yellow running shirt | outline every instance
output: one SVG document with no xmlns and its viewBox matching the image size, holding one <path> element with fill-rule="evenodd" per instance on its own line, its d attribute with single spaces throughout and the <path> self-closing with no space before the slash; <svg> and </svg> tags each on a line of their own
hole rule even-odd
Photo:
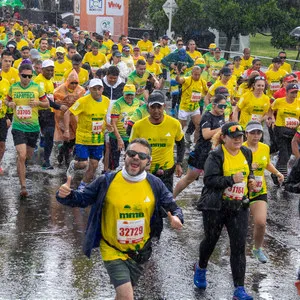
<svg viewBox="0 0 300 300">
<path fill-rule="evenodd" d="M 90 94 L 78 99 L 69 109 L 75 116 L 78 116 L 78 121 L 76 133 L 76 144 L 89 145 L 104 145 L 104 138 L 105 122 L 106 116 L 110 102 L 109 98 L 102 95 L 101 101 L 94 100 Z"/>
<path fill-rule="evenodd" d="M 61 84 L 63 81 L 64 75 L 66 71 L 72 68 L 72 64 L 70 62 L 64 61 L 61 63 L 60 63 L 57 61 L 55 61 L 54 64 L 54 76 L 53 80 L 57 85 L 57 86 Z"/>
<path fill-rule="evenodd" d="M 145 41 L 141 40 L 137 42 L 137 47 L 139 47 L 140 51 L 143 52 L 153 52 L 153 43 L 149 40 Z"/>
<path fill-rule="evenodd" d="M 9 81 L 3 78 L 0 81 L 0 119 L 5 117 L 6 112 L 7 110 L 7 106 L 5 104 L 5 100 L 9 90 L 10 86 Z"/>
<path fill-rule="evenodd" d="M 9 71 L 7 72 L 6 73 L 3 69 L 1 72 L 1 76 L 9 81 L 10 85 L 11 85 L 19 81 L 20 81 L 18 70 L 12 67 L 11 67 Z"/>
<path fill-rule="evenodd" d="M 130 137 L 130 141 L 136 138 L 145 138 L 150 144 L 152 148 L 152 160 L 150 172 L 155 173 L 159 168 L 164 170 L 172 168 L 174 165 L 174 149 L 175 141 L 179 141 L 183 138 L 184 134 L 181 127 L 179 121 L 167 115 L 164 115 L 164 120 L 159 124 L 155 125 L 150 122 L 148 117 L 145 118 L 136 122 L 132 128 L 131 136 Z"/>
<path fill-rule="evenodd" d="M 244 70 L 251 69 L 252 65 L 252 61 L 255 59 L 253 57 L 249 57 L 249 59 L 245 60 L 244 57 L 241 57 L 241 63 L 240 65 L 244 67 Z"/>
<path fill-rule="evenodd" d="M 90 66 L 93 73 L 94 73 L 102 66 L 106 63 L 107 63 L 107 61 L 106 57 L 103 53 L 99 52 L 98 53 L 97 55 L 93 55 L 93 53 L 91 52 L 87 52 L 89 53 L 86 53 L 83 59 L 82 63 L 89 63 Z"/>
<path fill-rule="evenodd" d="M 237 173 L 242 172 L 244 176 L 244 180 L 240 183 L 236 183 L 231 187 L 229 187 L 224 190 L 223 197 L 224 200 L 242 200 L 243 196 L 246 196 L 248 192 L 248 185 L 247 187 L 248 177 L 250 172 L 248 163 L 246 158 L 241 151 L 236 155 L 234 156 L 229 153 L 222 144 L 223 153 L 224 151 L 223 174 L 225 176 L 231 176 Z"/>
<path fill-rule="evenodd" d="M 283 98 L 279 98 L 275 100 L 272 104 L 272 110 L 277 112 L 275 124 L 277 126 L 284 126 L 282 127 L 288 126 L 292 124 L 299 123 L 300 109 L 300 100 L 295 99 L 293 103 L 289 103 L 287 102 L 285 97 Z"/>
<path fill-rule="evenodd" d="M 257 98 L 254 95 L 252 91 L 250 91 L 244 94 L 243 94 L 239 101 L 238 101 L 237 105 L 241 112 L 240 115 L 239 123 L 245 128 L 248 122 L 252 120 L 258 121 L 261 122 L 261 118 L 267 113 L 270 107 L 270 101 L 269 97 L 264 94 L 261 97 Z"/>
<path fill-rule="evenodd" d="M 266 194 L 267 192 L 267 187 L 265 178 L 264 171 L 266 167 L 270 162 L 270 150 L 269 146 L 263 143 L 259 142 L 257 150 L 251 153 L 253 153 L 253 157 L 252 166 L 256 182 L 256 186 L 253 191 L 250 191 L 250 195 L 249 198 L 252 199 L 260 195 Z M 244 141 L 243 145 L 247 147 L 248 147 L 248 143 Z"/>
<path fill-rule="evenodd" d="M 162 71 L 160 65 L 154 62 L 153 62 L 150 66 L 148 62 L 146 62 L 146 70 L 155 75 L 156 76 L 160 75 L 161 73 L 162 75 Z"/>
<path fill-rule="evenodd" d="M 182 85 L 182 94 L 179 109 L 187 112 L 191 112 L 197 110 L 200 106 L 199 102 L 207 93 L 208 90 L 206 81 L 200 78 L 198 81 L 193 80 L 191 75 L 190 77 L 184 77 L 185 81 Z"/>
<path fill-rule="evenodd" d="M 202 58 L 202 54 L 198 51 L 196 50 L 193 52 L 187 51 L 187 53 L 195 62 L 197 58 Z"/>
<path fill-rule="evenodd" d="M 281 88 L 281 80 L 286 74 L 287 76 L 287 72 L 281 69 L 280 69 L 277 71 L 273 71 L 273 69 L 266 71 L 266 77 L 268 84 L 267 96 L 272 97 L 275 92 Z"/>
<path fill-rule="evenodd" d="M 219 79 L 209 88 L 208 92 L 212 97 L 213 95 L 214 97 L 216 88 L 221 86 L 226 87 L 228 91 L 230 96 L 233 97 L 235 94 L 235 84 L 236 84 L 234 80 L 229 80 L 226 84 L 222 83 Z"/>
<path fill-rule="evenodd" d="M 82 68 L 80 68 L 80 70 L 78 74 L 79 79 L 79 83 L 81 86 L 89 80 L 89 75 L 88 71 Z M 63 78 L 64 76 L 64 81 L 66 81 L 69 75 L 73 69 L 72 68 L 70 69 L 65 72 Z"/>
<path fill-rule="evenodd" d="M 101 218 L 101 231 L 102 235 L 109 243 L 122 251 L 135 250 L 141 249 L 150 237 L 150 221 L 155 209 L 155 198 L 151 187 L 147 179 L 134 183 L 129 183 L 122 177 L 122 172 L 118 172 L 110 185 L 106 195 Z M 101 240 L 100 245 L 101 256 L 104 261 L 119 259 L 125 260 L 129 258 L 127 255 L 107 245 L 104 240 Z"/>
</svg>

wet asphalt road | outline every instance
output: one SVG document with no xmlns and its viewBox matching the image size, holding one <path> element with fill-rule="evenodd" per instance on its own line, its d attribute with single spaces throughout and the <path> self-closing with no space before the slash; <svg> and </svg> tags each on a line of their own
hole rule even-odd
<svg viewBox="0 0 300 300">
<path fill-rule="evenodd" d="M 4 158 L 5 175 L 0 180 L 0 299 L 114 299 L 114 292 L 100 258 L 99 252 L 95 250 L 90 260 L 83 255 L 81 247 L 89 210 L 73 209 L 59 204 L 55 198 L 55 191 L 65 180 L 65 167 L 55 166 L 55 170 L 43 171 L 40 166 L 40 153 L 36 153 L 34 160 L 28 167 L 27 183 L 30 196 L 25 200 L 19 198 L 19 185 L 15 163 L 15 153 L 10 133 Z M 136 299 L 166 299 L 170 300 L 181 299 L 232 299 L 233 287 L 229 262 L 229 242 L 225 229 L 209 263 L 207 276 L 208 284 L 206 291 L 198 291 L 193 284 L 193 265 L 197 259 L 199 243 L 203 236 L 202 220 L 201 214 L 193 208 L 201 190 L 201 179 L 194 183 L 178 197 L 178 203 L 184 209 L 185 223 L 182 231 L 173 231 L 167 224 L 160 240 L 155 247 L 152 257 L 145 267 L 145 273 L 135 290 Z M 297 267 L 300 263 L 300 225 L 298 213 L 298 195 L 289 194 L 270 185 L 268 220 L 265 248 L 270 258 L 269 262 L 263 266 L 251 257 L 252 239 L 252 227 L 250 222 L 247 249 L 247 260 L 246 289 L 256 299 L 299 300 L 294 285 Z"/>
</svg>

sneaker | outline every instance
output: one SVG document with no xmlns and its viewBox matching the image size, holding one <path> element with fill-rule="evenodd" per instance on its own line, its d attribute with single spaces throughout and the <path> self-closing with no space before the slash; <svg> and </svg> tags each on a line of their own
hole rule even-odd
<svg viewBox="0 0 300 300">
<path fill-rule="evenodd" d="M 206 289 L 207 285 L 206 276 L 206 269 L 202 269 L 197 265 L 199 264 L 195 264 L 194 269 L 194 284 L 200 289 Z"/>
<path fill-rule="evenodd" d="M 243 286 L 240 286 L 236 288 L 234 292 L 233 299 L 234 300 L 253 300 L 253 297 L 247 294 Z"/>
<path fill-rule="evenodd" d="M 72 178 L 73 179 L 75 175 L 75 160 L 72 160 L 69 165 L 67 171 L 67 177 L 71 176 Z"/>
<path fill-rule="evenodd" d="M 257 249 L 253 248 L 252 252 L 255 258 L 257 258 L 259 262 L 264 263 L 265 263 L 269 260 L 268 259 L 264 253 L 262 248 Z"/>
<path fill-rule="evenodd" d="M 45 141 L 43 136 L 40 136 L 40 140 L 39 145 L 41 148 L 44 148 L 45 144 Z"/>
<path fill-rule="evenodd" d="M 44 162 L 42 165 L 42 169 L 45 170 L 52 170 L 55 168 L 49 163 L 51 162 Z"/>
<path fill-rule="evenodd" d="M 77 189 L 78 192 L 83 192 L 85 188 L 87 185 L 87 183 L 86 183 L 82 181 L 81 180 L 80 184 Z"/>
</svg>

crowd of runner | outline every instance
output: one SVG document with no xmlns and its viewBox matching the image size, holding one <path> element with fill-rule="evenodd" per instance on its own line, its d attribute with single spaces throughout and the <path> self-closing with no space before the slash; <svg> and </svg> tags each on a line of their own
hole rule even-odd
<svg viewBox="0 0 300 300">
<path fill-rule="evenodd" d="M 203 176 L 204 187 L 197 208 L 202 211 L 205 236 L 199 247 L 199 262 L 195 263 L 194 284 L 201 289 L 207 288 L 206 271 L 209 259 L 225 224 L 229 235 L 231 249 L 230 260 L 235 289 L 233 299 L 254 299 L 244 290 L 244 282 L 246 263 L 245 248 L 248 225 L 249 207 L 254 220 L 253 255 L 263 264 L 269 260 L 263 248 L 267 211 L 267 187 L 264 170 L 270 171 L 274 185 L 286 184 L 292 192 L 297 188 L 295 178 L 288 179 L 288 162 L 292 154 L 299 158 L 300 129 L 299 124 L 300 111 L 299 72 L 293 72 L 284 51 L 279 52 L 266 72 L 261 71 L 261 60 L 251 56 L 250 49 L 245 47 L 242 55 L 227 61 L 222 56 L 222 50 L 215 44 L 209 44 L 209 51 L 204 54 L 198 51 L 195 41 L 176 38 L 176 50 L 170 51 L 168 36 L 164 35 L 154 44 L 146 31 L 135 46 L 130 43 L 126 34 L 113 41 L 108 30 L 101 34 L 78 31 L 64 22 L 60 29 L 46 21 L 39 25 L 10 19 L 1 21 L 0 32 L 1 74 L 0 81 L 0 175 L 5 174 L 2 164 L 8 131 L 10 127 L 17 154 L 17 169 L 20 182 L 20 197 L 27 197 L 29 193 L 26 187 L 26 166 L 38 146 L 44 148 L 42 168 L 47 171 L 57 166 L 66 168 L 68 180 L 58 191 L 57 200 L 64 204 L 83 207 L 93 205 L 86 234 L 85 253 L 89 256 L 93 247 L 99 247 L 118 299 L 133 299 L 133 286 L 143 271 L 142 264 L 149 259 L 151 252 L 151 238 L 159 237 L 162 229 L 162 217 L 168 217 L 173 228 L 180 229 L 183 223 L 183 213 L 174 200 L 192 182 Z M 75 190 L 69 188 L 76 169 L 85 169 L 82 180 Z M 187 148 L 190 152 L 185 176 L 182 165 Z M 103 175 L 94 180 L 100 160 L 103 165 Z M 270 145 L 264 144 L 264 125 L 269 133 Z M 278 159 L 274 167 L 269 157 L 277 152 Z M 120 168 L 121 152 L 125 150 L 124 167 Z M 51 155 L 55 142 L 58 146 L 58 156 Z M 172 102 L 170 113 L 165 104 L 168 96 Z M 173 174 L 181 178 L 173 189 Z"/>
</svg>

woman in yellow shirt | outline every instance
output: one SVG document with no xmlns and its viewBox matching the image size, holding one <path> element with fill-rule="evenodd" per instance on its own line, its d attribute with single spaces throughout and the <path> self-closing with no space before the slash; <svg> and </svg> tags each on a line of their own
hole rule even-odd
<svg viewBox="0 0 300 300">
<path fill-rule="evenodd" d="M 267 209 L 267 188 L 264 171 L 267 170 L 276 176 L 279 182 L 283 182 L 284 177 L 274 166 L 270 161 L 270 149 L 268 145 L 260 142 L 263 134 L 263 126 L 257 121 L 251 121 L 247 124 L 246 131 L 247 140 L 243 145 L 247 147 L 252 151 L 253 155 L 252 169 L 254 173 L 256 183 L 256 187 L 249 193 L 250 209 L 254 222 L 254 232 L 253 234 L 254 244 L 252 252 L 255 257 L 262 263 L 266 263 L 268 259 L 264 253 L 262 246 L 263 246 L 264 237 L 266 225 Z"/>
<path fill-rule="evenodd" d="M 297 127 L 299 126 L 300 108 L 300 100 L 297 96 L 299 88 L 297 84 L 288 84 L 286 87 L 286 97 L 276 99 L 272 104 L 272 109 L 273 113 L 277 112 L 276 116 L 275 125 L 274 129 L 275 137 L 279 151 L 278 156 L 278 160 L 276 164 L 276 168 L 287 178 L 287 164 L 289 160 L 292 153 L 291 142 L 296 132 Z M 279 185 L 278 181 L 276 177 L 272 176 L 274 184 Z M 274 115 L 269 117 L 274 120 Z"/>
<path fill-rule="evenodd" d="M 196 49 L 196 45 L 194 40 L 189 40 L 187 46 L 187 53 L 195 62 L 197 58 L 201 58 L 202 56 L 202 54 L 198 51 Z"/>
</svg>

